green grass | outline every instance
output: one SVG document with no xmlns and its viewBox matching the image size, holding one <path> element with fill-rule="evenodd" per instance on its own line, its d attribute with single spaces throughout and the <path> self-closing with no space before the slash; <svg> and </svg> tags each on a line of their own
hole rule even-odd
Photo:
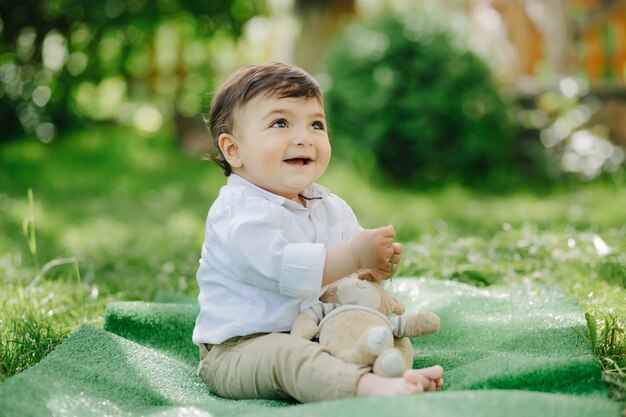
<svg viewBox="0 0 626 417">
<path fill-rule="evenodd" d="M 151 300 L 161 291 L 195 294 L 195 277 L 206 212 L 225 179 L 219 170 L 196 157 L 188 157 L 179 152 L 168 135 L 145 139 L 125 129 L 100 128 L 65 137 L 50 147 L 28 139 L 0 147 L 0 380 L 34 364 L 82 323 L 100 325 L 105 305 L 111 300 Z M 504 195 L 476 193 L 453 185 L 438 191 L 411 192 L 383 183 L 374 172 L 336 159 L 321 182 L 350 203 L 365 228 L 394 223 L 404 250 L 397 275 L 415 275 L 457 280 L 480 286 L 492 286 L 529 282 L 561 285 L 567 293 L 577 297 L 590 325 L 587 337 L 605 371 L 605 378 L 614 399 L 624 400 L 626 391 L 626 214 L 626 188 L 623 180 L 563 186 L 551 191 L 512 191 Z"/>
</svg>

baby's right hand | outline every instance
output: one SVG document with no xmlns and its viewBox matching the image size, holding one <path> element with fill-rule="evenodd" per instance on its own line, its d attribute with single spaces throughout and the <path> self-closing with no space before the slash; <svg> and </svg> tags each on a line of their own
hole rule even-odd
<svg viewBox="0 0 626 417">
<path fill-rule="evenodd" d="M 395 232 L 393 226 L 388 226 L 375 229 L 367 229 L 360 232 L 350 241 L 356 260 L 361 268 L 384 268 L 389 266 L 390 260 L 394 253 L 393 244 L 395 236 Z"/>
</svg>

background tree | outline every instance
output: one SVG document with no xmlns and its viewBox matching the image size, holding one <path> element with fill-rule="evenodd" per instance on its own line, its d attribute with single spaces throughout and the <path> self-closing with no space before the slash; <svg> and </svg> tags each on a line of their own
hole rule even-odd
<svg viewBox="0 0 626 417">
<path fill-rule="evenodd" d="M 516 127 L 511 118 L 508 104 L 500 94 L 487 66 L 476 54 L 459 46 L 453 35 L 442 25 L 416 14 L 400 16 L 391 15 L 363 24 L 351 24 L 332 46 L 327 63 L 327 71 L 331 85 L 326 94 L 330 126 L 336 136 L 343 137 L 336 149 L 350 156 L 369 154 L 393 183 L 415 187 L 454 182 L 477 186 L 499 186 L 513 183 L 521 177 L 534 175 L 541 168 L 527 165 L 527 149 L 520 148 L 515 140 Z"/>
<path fill-rule="evenodd" d="M 46 142 L 52 141 L 59 129 L 65 129 L 84 122 L 114 120 L 123 124 L 133 124 L 145 131 L 155 131 L 166 118 L 187 117 L 199 114 L 203 95 L 209 87 L 217 63 L 213 60 L 214 52 L 221 47 L 229 47 L 241 33 L 244 23 L 263 9 L 263 3 L 238 0 L 197 1 L 193 0 L 109 0 L 101 2 L 82 0 L 22 0 L 0 2 L 0 122 L 3 127 L 3 142 L 18 135 L 21 130 Z"/>
</svg>

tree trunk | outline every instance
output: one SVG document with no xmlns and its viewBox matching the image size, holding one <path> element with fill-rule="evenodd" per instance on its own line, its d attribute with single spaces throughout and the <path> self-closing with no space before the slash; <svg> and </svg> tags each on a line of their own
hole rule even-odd
<svg viewBox="0 0 626 417">
<path fill-rule="evenodd" d="M 348 20 L 356 14 L 355 0 L 296 0 L 295 11 L 301 24 L 300 34 L 295 44 L 293 59 L 295 64 L 310 72 L 318 70 L 323 59 L 329 42 Z"/>
<path fill-rule="evenodd" d="M 549 65 L 555 72 L 557 76 L 572 75 L 574 68 L 574 54 L 572 48 L 574 37 L 574 32 L 573 25 L 568 13 L 568 6 L 569 0 L 525 0 L 526 10 L 530 18 L 535 24 L 543 36 L 544 42 L 544 51 Z"/>
</svg>

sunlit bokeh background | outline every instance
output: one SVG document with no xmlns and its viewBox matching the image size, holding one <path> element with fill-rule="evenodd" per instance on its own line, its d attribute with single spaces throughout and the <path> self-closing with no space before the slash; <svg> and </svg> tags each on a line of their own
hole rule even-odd
<svg viewBox="0 0 626 417">
<path fill-rule="evenodd" d="M 174 126 L 177 139 L 190 151 L 197 152 L 207 149 L 199 117 L 210 93 L 225 76 L 241 65 L 274 60 L 298 64 L 317 76 L 324 86 L 332 86 L 332 74 L 327 73 L 327 52 L 343 31 L 393 12 L 410 24 L 426 16 L 429 21 L 437 22 L 456 37 L 459 49 L 469 49 L 486 62 L 499 88 L 511 98 L 515 121 L 520 128 L 532 132 L 562 172 L 575 173 L 586 180 L 617 171 L 624 163 L 626 100 L 624 83 L 626 76 L 626 8 L 621 1 L 591 0 L 449 0 L 445 1 L 371 0 L 308 1 L 304 0 L 226 1 L 201 2 L 186 0 L 108 0 L 96 3 L 78 0 L 34 1 L 4 1 L 0 7 L 0 116 L 2 142 L 26 136 L 48 144 L 63 136 L 63 132 L 100 123 L 111 123 L 134 127 L 140 136 L 150 136 L 167 126 Z M 383 32 L 377 37 L 362 38 L 360 49 L 388 47 Z M 373 76 L 372 83 L 381 82 Z"/>
</svg>

